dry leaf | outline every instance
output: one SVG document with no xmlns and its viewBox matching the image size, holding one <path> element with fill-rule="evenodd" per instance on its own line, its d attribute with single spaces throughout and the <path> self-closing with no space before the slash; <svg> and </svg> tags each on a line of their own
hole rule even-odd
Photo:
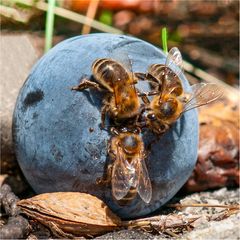
<svg viewBox="0 0 240 240">
<path fill-rule="evenodd" d="M 22 212 L 34 219 L 35 219 L 50 228 L 54 235 L 61 237 L 70 238 L 82 236 L 92 236 L 99 235 L 112 230 L 118 229 L 121 224 L 120 218 L 113 214 L 104 202 L 93 196 L 88 194 L 75 192 L 58 192 L 54 193 L 49 193 L 41 194 L 31 198 L 19 201 L 17 204 L 21 208 Z"/>
<path fill-rule="evenodd" d="M 185 185 L 185 188 L 188 192 L 201 191 L 208 189 L 227 186 L 239 186 L 239 178 L 240 174 L 238 161 L 239 157 L 239 103 L 232 103 L 227 100 L 220 100 L 208 106 L 203 107 L 200 111 L 199 117 L 200 125 L 200 137 L 198 155 L 198 160 L 196 166 L 192 175 Z"/>
<path fill-rule="evenodd" d="M 166 232 L 166 230 L 173 230 L 171 231 L 177 230 L 177 232 L 181 232 L 184 229 L 189 226 L 194 227 L 200 224 L 199 223 L 199 222 L 214 221 L 220 221 L 234 214 L 235 214 L 239 213 L 239 209 L 233 209 L 229 210 L 225 210 L 215 214 L 189 214 L 178 212 L 180 213 L 176 213 L 165 215 L 161 215 L 153 217 L 139 219 L 130 221 L 126 221 L 122 223 L 122 225 L 127 227 L 130 229 L 141 229 L 150 232 Z"/>
</svg>

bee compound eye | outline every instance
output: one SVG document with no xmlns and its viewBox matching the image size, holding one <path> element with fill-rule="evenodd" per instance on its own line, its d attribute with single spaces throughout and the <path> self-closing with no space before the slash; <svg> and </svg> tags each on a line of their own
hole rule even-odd
<svg viewBox="0 0 240 240">
<path fill-rule="evenodd" d="M 156 118 L 155 114 L 149 114 L 148 113 L 147 118 L 152 121 L 156 120 Z"/>
<path fill-rule="evenodd" d="M 136 127 L 133 131 L 133 133 L 138 134 L 140 134 L 141 130 L 139 127 Z"/>
</svg>

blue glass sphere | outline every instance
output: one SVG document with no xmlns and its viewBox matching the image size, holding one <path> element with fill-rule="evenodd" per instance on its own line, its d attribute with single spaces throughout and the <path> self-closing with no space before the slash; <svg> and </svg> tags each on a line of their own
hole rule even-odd
<svg viewBox="0 0 240 240">
<path fill-rule="evenodd" d="M 152 201 L 148 204 L 144 203 L 138 195 L 129 206 L 120 206 L 113 199 L 110 187 L 96 184 L 96 179 L 102 177 L 106 168 L 107 150 L 107 143 L 111 135 L 108 131 L 100 129 L 101 117 L 101 110 L 103 93 L 93 90 L 86 90 L 82 92 L 71 91 L 71 87 L 79 84 L 82 78 L 91 76 L 91 65 L 96 58 L 109 57 L 113 49 L 117 48 L 127 52 L 132 62 L 133 72 L 145 72 L 150 64 L 157 63 L 165 63 L 166 57 L 162 51 L 150 44 L 139 39 L 122 35 L 105 34 L 101 33 L 80 36 L 68 39 L 57 45 L 41 58 L 31 71 L 18 96 L 13 119 L 13 134 L 15 146 L 15 150 L 19 164 L 27 180 L 37 193 L 61 191 L 76 191 L 90 193 L 104 200 L 109 207 L 122 218 L 133 218 L 142 216 L 153 212 L 173 197 L 186 181 L 192 172 L 197 158 L 198 138 L 198 125 L 197 112 L 194 110 L 187 112 L 153 145 L 146 161 L 152 183 L 153 191 Z M 157 137 L 153 134 L 147 131 L 143 136 L 144 141 L 148 141 Z M 189 84 L 182 73 L 181 78 L 185 91 L 191 90 Z M 137 88 L 141 90 L 148 90 L 148 84 L 144 81 L 139 81 Z"/>
</svg>

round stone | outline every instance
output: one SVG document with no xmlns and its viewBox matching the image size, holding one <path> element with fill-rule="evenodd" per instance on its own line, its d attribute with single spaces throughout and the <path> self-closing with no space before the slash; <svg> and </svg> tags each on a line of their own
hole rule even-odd
<svg viewBox="0 0 240 240">
<path fill-rule="evenodd" d="M 121 206 L 113 199 L 110 186 L 96 184 L 96 180 L 102 177 L 108 165 L 107 143 L 111 136 L 110 131 L 100 129 L 102 101 L 104 94 L 96 90 L 86 90 L 81 92 L 71 91 L 71 87 L 78 85 L 84 77 L 91 77 L 91 65 L 96 58 L 110 57 L 115 50 L 126 52 L 131 60 L 133 72 L 146 72 L 149 65 L 155 63 L 165 64 L 166 56 L 162 51 L 150 44 L 136 38 L 121 35 L 105 34 L 100 33 L 75 37 L 64 41 L 53 48 L 45 55 L 39 61 L 34 67 L 19 93 L 13 117 L 13 131 L 16 155 L 20 166 L 26 178 L 37 193 L 63 191 L 78 191 L 92 194 L 102 199 L 115 213 L 124 218 L 133 218 L 142 216 L 153 212 L 173 197 L 186 181 L 192 172 L 197 158 L 198 136 L 198 127 L 197 112 L 192 110 L 183 114 L 181 118 L 162 136 L 157 141 L 157 136 L 149 131 L 144 131 L 142 135 L 145 145 L 156 139 L 146 160 L 146 164 L 149 172 L 153 190 L 152 201 L 147 205 L 138 195 L 129 205 Z M 138 89 L 146 91 L 149 87 L 147 81 L 139 81 L 137 85 Z M 181 78 L 185 91 L 189 91 L 191 87 L 182 73 Z"/>
</svg>

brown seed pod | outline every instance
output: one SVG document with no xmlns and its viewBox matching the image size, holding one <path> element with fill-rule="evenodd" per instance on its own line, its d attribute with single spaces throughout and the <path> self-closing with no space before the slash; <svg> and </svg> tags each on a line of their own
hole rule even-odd
<svg viewBox="0 0 240 240">
<path fill-rule="evenodd" d="M 58 192 L 54 193 L 49 193 L 41 194 L 31 198 L 19 201 L 17 204 L 21 208 L 22 212 L 32 218 L 37 220 L 46 226 L 50 228 L 54 235 L 59 237 L 72 238 L 82 236 L 93 236 L 102 234 L 106 232 L 118 229 L 121 224 L 121 220 L 114 214 L 111 211 L 104 202 L 93 196 L 88 194 L 75 192 Z"/>
</svg>

